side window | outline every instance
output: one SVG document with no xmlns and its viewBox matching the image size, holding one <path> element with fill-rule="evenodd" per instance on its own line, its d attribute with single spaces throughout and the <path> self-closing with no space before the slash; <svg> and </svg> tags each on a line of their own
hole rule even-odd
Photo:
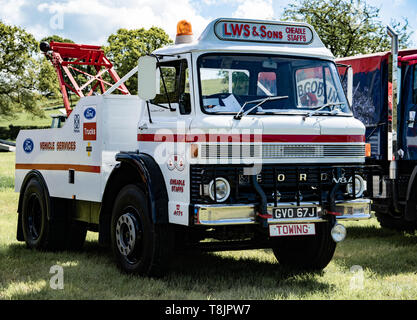
<svg viewBox="0 0 417 320">
<path fill-rule="evenodd" d="M 249 70 L 216 69 L 212 68 L 201 68 L 200 72 L 202 84 L 202 95 L 207 96 L 222 93 L 232 93 L 236 95 L 248 95 L 249 91 Z"/>
<path fill-rule="evenodd" d="M 180 113 L 183 114 L 189 114 L 191 111 L 189 74 L 186 60 L 177 60 L 164 63 L 163 61 L 160 66 L 159 80 L 159 91 L 156 96 L 151 102 L 154 104 L 162 104 L 166 105 L 169 101 L 172 104 L 178 104 Z M 157 72 L 159 72 L 158 68 Z"/>
<path fill-rule="evenodd" d="M 238 95 L 248 95 L 249 93 L 249 71 L 245 70 L 240 70 L 242 71 L 234 71 L 232 72 L 233 94 Z"/>
<path fill-rule="evenodd" d="M 165 98 L 166 102 L 168 102 L 165 93 L 164 85 L 163 80 L 164 80 L 167 91 L 169 95 L 174 95 L 176 90 L 176 82 L 177 72 L 175 67 L 171 66 L 161 66 L 161 73 L 159 76 L 159 93 L 164 97 L 161 97 L 161 101 Z"/>
</svg>

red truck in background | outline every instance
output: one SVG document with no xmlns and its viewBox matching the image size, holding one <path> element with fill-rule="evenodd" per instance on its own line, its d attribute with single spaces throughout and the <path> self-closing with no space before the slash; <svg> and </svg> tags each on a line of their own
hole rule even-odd
<svg viewBox="0 0 417 320">
<path fill-rule="evenodd" d="M 392 38 L 392 52 L 386 52 L 342 58 L 336 60 L 339 65 L 339 74 L 344 78 L 350 66 L 353 70 L 352 99 L 352 109 L 355 117 L 362 121 L 366 127 L 366 141 L 371 147 L 371 154 L 365 161 L 371 173 L 368 177 L 367 186 L 369 197 L 373 200 L 372 208 L 381 226 L 402 231 L 413 231 L 417 229 L 417 126 L 416 122 L 417 102 L 417 49 L 398 50 L 398 36 L 388 26 L 388 33 Z"/>
</svg>

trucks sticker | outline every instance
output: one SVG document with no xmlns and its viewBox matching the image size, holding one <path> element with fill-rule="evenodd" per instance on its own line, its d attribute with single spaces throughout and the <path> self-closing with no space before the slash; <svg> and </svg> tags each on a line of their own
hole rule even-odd
<svg viewBox="0 0 417 320">
<path fill-rule="evenodd" d="M 96 123 L 94 122 L 90 122 L 92 123 L 84 123 L 83 126 L 83 139 L 84 141 L 89 140 L 96 140 Z"/>
</svg>

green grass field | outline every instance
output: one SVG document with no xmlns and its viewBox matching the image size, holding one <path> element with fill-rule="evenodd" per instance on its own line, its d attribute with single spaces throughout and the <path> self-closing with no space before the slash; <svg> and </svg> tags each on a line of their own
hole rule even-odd
<svg viewBox="0 0 417 320">
<path fill-rule="evenodd" d="M 347 240 L 338 245 L 334 258 L 322 273 L 295 273 L 285 269 L 278 264 L 270 250 L 255 250 L 178 256 L 173 262 L 167 275 L 161 279 L 145 278 L 121 274 L 115 265 L 109 252 L 98 245 L 97 234 L 89 232 L 84 250 L 78 253 L 70 252 L 40 252 L 27 249 L 25 244 L 16 240 L 17 213 L 16 215 L 18 194 L 14 192 L 14 153 L 0 153 L 0 299 L 95 299 L 186 300 L 190 299 L 215 300 L 219 299 L 234 300 L 312 299 L 316 300 L 351 299 L 408 299 L 413 300 L 417 298 L 417 236 L 397 233 L 381 229 L 375 219 L 363 222 L 353 222 L 345 223 L 348 230 Z M 63 289 L 51 289 L 50 282 L 55 273 L 50 274 L 50 268 L 55 265 L 61 266 L 64 272 Z"/>
<path fill-rule="evenodd" d="M 40 117 L 34 116 L 29 113 L 24 112 L 20 113 L 13 119 L 0 119 L 0 127 L 7 127 L 11 124 L 14 126 L 49 126 L 51 123 L 51 119 L 50 115 L 56 114 L 60 114 L 59 110 L 49 110 L 44 112 L 45 116 L 44 117 Z"/>
</svg>

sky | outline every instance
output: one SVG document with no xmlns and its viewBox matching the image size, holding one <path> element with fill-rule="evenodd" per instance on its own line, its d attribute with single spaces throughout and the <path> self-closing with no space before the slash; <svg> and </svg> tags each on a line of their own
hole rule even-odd
<svg viewBox="0 0 417 320">
<path fill-rule="evenodd" d="M 191 22 L 195 37 L 199 36 L 209 22 L 216 18 L 225 17 L 279 20 L 284 8 L 290 3 L 296 3 L 298 0 L 111 0 L 0 0 L 0 20 L 4 23 L 21 27 L 34 35 L 37 40 L 49 35 L 57 34 L 62 37 L 72 39 L 75 43 L 105 45 L 109 35 L 116 32 L 120 28 L 132 29 L 136 28 L 157 26 L 163 28 L 174 41 L 177 21 L 185 19 Z M 411 38 L 412 46 L 417 47 L 417 0 L 366 0 L 368 4 L 380 9 L 380 19 L 385 24 L 389 24 L 392 18 L 401 21 L 403 16 L 409 19 L 410 31 L 415 31 Z"/>
</svg>

